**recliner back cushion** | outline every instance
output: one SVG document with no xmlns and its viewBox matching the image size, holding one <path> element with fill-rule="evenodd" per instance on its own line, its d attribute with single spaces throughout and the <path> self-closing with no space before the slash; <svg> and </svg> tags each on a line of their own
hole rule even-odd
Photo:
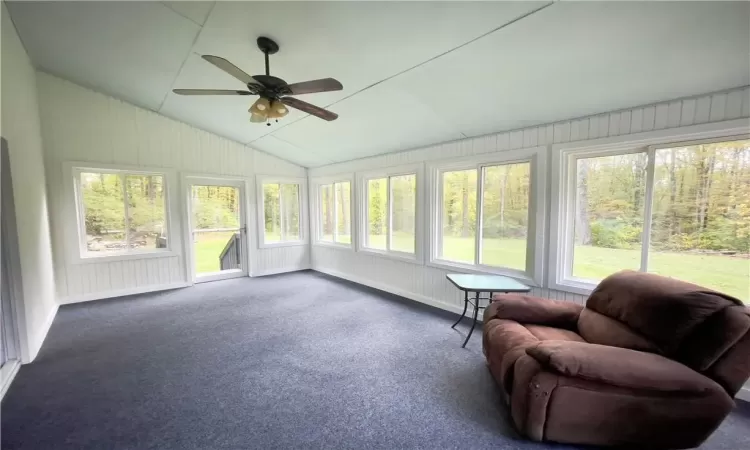
<svg viewBox="0 0 750 450">
<path fill-rule="evenodd" d="M 649 352 L 659 353 L 658 348 L 646 339 L 633 331 L 626 325 L 618 321 L 590 309 L 584 309 L 579 316 L 578 324 L 578 332 L 587 342 L 591 343 L 624 348 Z"/>
<path fill-rule="evenodd" d="M 678 350 L 683 340 L 699 325 L 712 315 L 727 307 L 742 303 L 733 298 L 686 282 L 651 274 L 629 271 L 622 271 L 608 277 L 599 284 L 589 297 L 586 307 L 622 323 L 654 345 L 664 355 L 674 355 Z"/>
<path fill-rule="evenodd" d="M 698 371 L 705 371 L 710 367 L 725 353 L 739 342 L 750 330 L 750 310 L 743 306 L 731 306 L 723 309 L 706 319 L 703 323 L 696 327 L 692 333 L 685 338 L 677 354 L 676 358 Z M 750 360 L 750 353 L 746 356 Z"/>
</svg>

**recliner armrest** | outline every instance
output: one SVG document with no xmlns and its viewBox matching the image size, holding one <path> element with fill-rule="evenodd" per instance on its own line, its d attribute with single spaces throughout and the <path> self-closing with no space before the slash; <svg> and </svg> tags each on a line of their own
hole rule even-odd
<svg viewBox="0 0 750 450">
<path fill-rule="evenodd" d="M 671 393 L 678 392 L 699 394 L 715 390 L 715 382 L 684 365 L 659 355 L 628 349 L 581 342 L 555 341 L 546 341 L 527 349 L 526 353 L 532 357 L 548 370 L 567 376 L 624 388 Z"/>
<path fill-rule="evenodd" d="M 533 324 L 557 327 L 575 330 L 579 315 L 583 309 L 581 305 L 570 302 L 552 300 L 543 298 L 519 294 L 496 294 L 493 298 L 493 302 L 484 312 L 484 324 L 494 318 L 512 320 L 524 324 Z"/>
</svg>

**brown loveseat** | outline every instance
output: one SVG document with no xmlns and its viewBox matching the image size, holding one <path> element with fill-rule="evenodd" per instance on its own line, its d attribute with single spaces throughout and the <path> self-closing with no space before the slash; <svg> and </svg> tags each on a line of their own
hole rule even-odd
<svg viewBox="0 0 750 450">
<path fill-rule="evenodd" d="M 490 371 L 502 388 L 510 405 L 512 420 L 519 431 L 530 439 L 584 444 L 634 446 L 638 448 L 688 448 L 700 445 L 719 425 L 734 406 L 733 398 L 750 374 L 750 310 L 737 299 L 691 284 L 649 274 L 625 271 L 613 275 L 602 281 L 587 300 L 586 307 L 573 303 L 513 294 L 495 295 L 493 303 L 484 311 L 483 348 Z"/>
</svg>

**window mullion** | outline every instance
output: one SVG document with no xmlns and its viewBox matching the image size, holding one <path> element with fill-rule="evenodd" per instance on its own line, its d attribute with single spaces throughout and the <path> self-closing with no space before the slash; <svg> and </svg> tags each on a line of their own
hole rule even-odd
<svg viewBox="0 0 750 450">
<path fill-rule="evenodd" d="M 278 184 L 279 206 L 280 228 L 280 238 L 282 242 L 286 241 L 285 219 L 284 216 L 284 204 L 282 192 L 282 186 L 284 186 L 280 183 Z"/>
<path fill-rule="evenodd" d="M 386 177 L 386 188 L 387 193 L 386 200 L 387 203 L 386 208 L 387 213 L 386 224 L 386 250 L 391 252 L 391 245 L 392 237 L 391 239 L 392 221 L 392 202 L 391 195 L 392 197 L 391 188 L 391 176 Z"/>
<path fill-rule="evenodd" d="M 644 208 L 641 256 L 640 270 L 643 272 L 648 272 L 648 261 L 651 235 L 653 204 L 653 198 L 655 170 L 655 148 L 649 148 L 647 154 L 648 157 L 646 171 L 646 187 Z"/>
<path fill-rule="evenodd" d="M 479 266 L 481 259 L 482 224 L 483 202 L 482 203 L 483 195 L 483 191 L 484 169 L 480 165 L 477 169 L 476 207 L 475 224 L 475 259 L 474 264 Z"/>
<path fill-rule="evenodd" d="M 338 242 L 338 191 L 336 187 L 338 183 L 332 183 L 332 189 L 333 193 L 332 197 L 334 205 L 333 225 L 333 242 Z"/>
<path fill-rule="evenodd" d="M 125 181 L 126 179 L 125 174 L 121 173 L 119 175 L 120 177 L 122 190 L 123 194 L 124 208 L 125 244 L 125 251 L 130 253 L 130 239 L 129 232 L 130 234 L 129 225 L 130 221 L 129 216 L 129 199 L 126 187 Z"/>
<path fill-rule="evenodd" d="M 436 235 L 436 246 L 430 256 L 433 259 L 440 259 L 443 255 L 443 247 L 445 220 L 444 201 L 445 195 L 444 190 L 445 188 L 443 178 L 444 177 L 443 172 L 437 170 L 433 172 L 433 176 L 435 176 L 435 183 L 437 187 L 436 192 L 437 197 L 433 203 L 433 206 L 437 208 L 436 214 L 433 216 L 436 220 L 438 226 L 434 228 Z M 433 245 L 432 241 L 430 244 Z"/>
</svg>

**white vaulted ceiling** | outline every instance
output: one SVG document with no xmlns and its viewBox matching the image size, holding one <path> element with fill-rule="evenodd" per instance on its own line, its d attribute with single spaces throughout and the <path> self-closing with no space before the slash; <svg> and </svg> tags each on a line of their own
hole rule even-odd
<svg viewBox="0 0 750 450">
<path fill-rule="evenodd" d="M 750 2 L 394 2 L 8 2 L 9 11 L 30 56 L 40 69 L 308 167 L 401 150 L 457 139 L 736 87 L 750 84 Z M 263 56 L 254 43 L 261 34 L 278 41 L 282 50 L 271 58 L 271 73 L 291 82 L 334 76 L 344 84 L 344 91 L 306 95 L 302 99 L 339 113 L 339 119 L 331 123 L 294 111 L 273 127 L 249 123 L 247 111 L 253 97 L 181 97 L 170 92 L 174 88 L 242 88 L 241 83 L 199 58 L 203 53 L 225 57 L 250 74 L 263 73 Z"/>
</svg>

